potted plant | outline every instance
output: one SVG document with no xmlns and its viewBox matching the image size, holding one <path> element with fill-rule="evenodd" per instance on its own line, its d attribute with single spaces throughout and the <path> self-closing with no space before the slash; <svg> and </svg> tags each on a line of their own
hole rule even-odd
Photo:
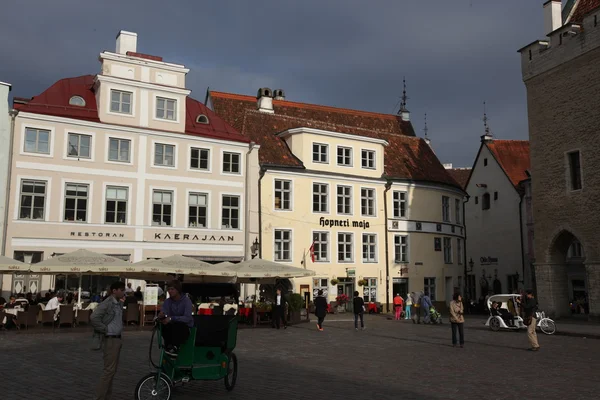
<svg viewBox="0 0 600 400">
<path fill-rule="evenodd" d="M 365 286 L 367 283 L 368 282 L 364 279 L 361 279 L 357 282 L 359 286 Z"/>
<path fill-rule="evenodd" d="M 289 320 L 290 324 L 296 324 L 300 322 L 301 316 L 301 311 L 305 306 L 303 297 L 299 293 L 294 293 L 290 295 L 288 302 L 289 308 Z"/>
<path fill-rule="evenodd" d="M 347 295 L 345 294 L 341 294 L 336 297 L 337 309 L 338 312 L 345 312 L 346 310 L 346 304 L 348 303 L 349 299 Z"/>
<path fill-rule="evenodd" d="M 335 278 L 332 278 L 330 282 L 332 286 L 334 286 L 338 284 L 339 282 L 339 280 Z"/>
</svg>

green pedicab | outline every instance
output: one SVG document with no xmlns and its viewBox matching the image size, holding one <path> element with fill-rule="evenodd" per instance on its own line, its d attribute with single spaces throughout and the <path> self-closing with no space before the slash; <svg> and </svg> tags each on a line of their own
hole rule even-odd
<svg viewBox="0 0 600 400">
<path fill-rule="evenodd" d="M 177 359 L 166 355 L 162 343 L 162 325 L 157 321 L 155 330 L 161 355 L 156 366 L 156 371 L 147 375 L 140 380 L 135 390 L 135 400 L 170 400 L 174 384 L 190 382 L 192 380 L 224 380 L 225 387 L 229 391 L 233 390 L 237 377 L 237 358 L 233 351 L 236 345 L 238 322 L 238 317 L 234 315 L 194 315 L 194 327 L 190 329 L 190 335 L 187 341 L 180 347 Z"/>
</svg>

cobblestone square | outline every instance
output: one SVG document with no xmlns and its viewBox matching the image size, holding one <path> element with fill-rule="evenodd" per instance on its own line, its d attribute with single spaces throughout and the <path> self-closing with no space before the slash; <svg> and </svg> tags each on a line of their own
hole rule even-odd
<svg viewBox="0 0 600 400">
<path fill-rule="evenodd" d="M 600 366 L 600 340 L 558 336 L 538 336 L 542 347 L 539 353 L 528 352 L 525 332 L 494 332 L 466 327 L 466 348 L 452 348 L 450 341 L 450 328 L 448 324 L 437 326 L 414 325 L 405 321 L 398 322 L 375 316 L 366 316 L 367 330 L 355 332 L 349 315 L 326 320 L 324 332 L 317 331 L 313 322 L 280 330 L 266 329 L 239 329 L 237 353 L 239 361 L 239 372 L 237 384 L 233 392 L 227 393 L 222 382 L 192 382 L 176 388 L 173 399 L 234 399 L 283 398 L 306 399 L 322 398 L 333 399 L 371 398 L 386 399 L 552 399 L 556 398 L 583 399 L 597 398 L 597 372 Z M 90 334 L 62 329 L 53 333 L 34 334 L 8 332 L 0 335 L 0 369 L 4 373 L 2 399 L 35 399 L 46 400 L 89 399 L 101 371 L 101 354 L 88 350 Z M 150 331 L 127 331 L 113 395 L 114 399 L 131 399 L 138 380 L 150 371 L 148 356 Z"/>
</svg>

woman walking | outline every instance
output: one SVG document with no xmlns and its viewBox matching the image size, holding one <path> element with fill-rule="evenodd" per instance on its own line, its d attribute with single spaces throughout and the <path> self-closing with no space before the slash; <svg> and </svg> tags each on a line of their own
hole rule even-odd
<svg viewBox="0 0 600 400">
<path fill-rule="evenodd" d="M 463 348 L 464 346 L 464 331 L 463 327 L 464 323 L 464 311 L 462 302 L 462 298 L 460 294 L 456 293 L 453 297 L 453 300 L 450 304 L 450 317 L 452 332 L 452 343 L 454 348 L 457 343 L 457 333 L 458 331 L 460 347 Z"/>
<path fill-rule="evenodd" d="M 403 308 L 403 299 L 400 295 L 399 292 L 394 298 L 393 300 L 395 313 L 395 320 L 399 320 L 401 319 L 401 315 Z"/>
<path fill-rule="evenodd" d="M 411 308 L 413 303 L 412 300 L 412 295 L 409 293 L 407 293 L 407 297 L 405 303 L 405 319 L 411 319 Z"/>
<path fill-rule="evenodd" d="M 354 295 L 353 304 L 354 314 L 354 318 L 355 330 L 358 331 L 358 320 L 360 317 L 361 329 L 363 330 L 365 329 L 364 322 L 364 302 L 363 298 L 359 296 L 359 292 L 355 290 Z"/>
<path fill-rule="evenodd" d="M 317 327 L 319 331 L 323 331 L 322 325 L 324 320 L 327 313 L 327 302 L 323 294 L 323 290 L 318 290 L 318 297 L 314 299 L 315 311 L 315 316 L 318 318 Z"/>
</svg>

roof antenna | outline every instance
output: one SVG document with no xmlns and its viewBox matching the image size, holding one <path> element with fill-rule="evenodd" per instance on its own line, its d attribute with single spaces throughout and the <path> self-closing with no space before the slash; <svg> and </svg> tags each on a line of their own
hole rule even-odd
<svg viewBox="0 0 600 400">
<path fill-rule="evenodd" d="M 409 121 L 410 119 L 410 113 L 407 109 L 406 107 L 407 105 L 407 101 L 409 97 L 406 94 L 406 81 L 404 76 L 403 79 L 403 94 L 401 100 L 400 108 L 398 113 L 403 121 Z"/>
<path fill-rule="evenodd" d="M 425 113 L 424 116 L 424 130 L 423 128 L 424 134 L 424 139 L 427 144 L 431 146 L 431 141 L 428 137 L 428 133 L 427 118 L 427 113 Z"/>
<path fill-rule="evenodd" d="M 491 141 L 493 140 L 493 136 L 490 130 L 488 123 L 488 119 L 486 109 L 486 103 L 484 100 L 483 104 L 484 108 L 483 120 L 484 124 L 484 135 L 481 136 L 482 142 Z"/>
</svg>

